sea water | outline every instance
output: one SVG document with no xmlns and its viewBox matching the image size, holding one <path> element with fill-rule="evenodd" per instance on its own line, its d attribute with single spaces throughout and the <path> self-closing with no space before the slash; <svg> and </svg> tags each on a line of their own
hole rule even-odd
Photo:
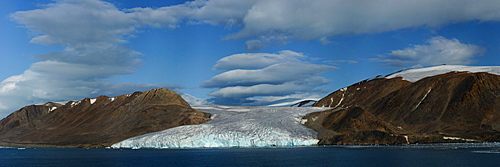
<svg viewBox="0 0 500 167">
<path fill-rule="evenodd" d="M 177 149 L 132 149 L 58 148 L 27 148 L 23 149 L 13 148 L 0 148 L 0 166 L 260 166 L 391 166 L 454 166 L 500 166 L 500 144 L 494 143 L 481 143 L 477 144 L 442 144 L 395 146 L 326 146 L 304 147 L 276 147 L 254 148 L 231 148 Z"/>
</svg>

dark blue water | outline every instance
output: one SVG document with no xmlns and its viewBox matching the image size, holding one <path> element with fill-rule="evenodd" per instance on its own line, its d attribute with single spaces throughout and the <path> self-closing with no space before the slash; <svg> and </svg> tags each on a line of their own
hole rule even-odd
<svg viewBox="0 0 500 167">
<path fill-rule="evenodd" d="M 39 148 L 35 149 L 31 148 L 22 149 L 12 148 L 0 148 L 0 166 L 288 166 L 406 166 L 500 166 L 500 147 L 482 146 L 469 146 L 453 145 L 449 146 L 434 145 L 430 146 L 394 146 L 358 147 L 354 146 L 344 147 L 310 147 L 288 148 L 238 148 L 216 149 L 141 149 L 137 150 L 127 149 L 89 149 Z"/>
</svg>

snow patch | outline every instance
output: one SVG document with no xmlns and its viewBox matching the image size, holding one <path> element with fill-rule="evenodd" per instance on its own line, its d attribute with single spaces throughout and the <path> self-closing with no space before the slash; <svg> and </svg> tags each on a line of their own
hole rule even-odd
<svg viewBox="0 0 500 167">
<path fill-rule="evenodd" d="M 410 144 L 409 139 L 410 138 L 406 135 L 404 135 L 404 137 L 406 141 L 407 144 Z"/>
<path fill-rule="evenodd" d="M 300 122 L 303 126 L 305 123 L 307 123 L 308 120 L 306 119 L 301 119 Z"/>
<path fill-rule="evenodd" d="M 90 99 L 90 103 L 93 104 L 95 103 L 97 99 L 95 97 L 94 99 Z"/>
<path fill-rule="evenodd" d="M 385 78 L 389 79 L 397 77 L 402 77 L 404 81 L 405 80 L 412 82 L 415 82 L 426 77 L 428 77 L 443 74 L 454 71 L 457 72 L 471 72 L 475 73 L 480 72 L 485 72 L 497 75 L 500 75 L 500 66 L 473 66 L 451 65 L 440 65 L 442 66 L 427 67 L 429 68 L 412 69 L 406 70 L 399 72 L 395 73 L 385 77 Z"/>
<path fill-rule="evenodd" d="M 158 132 L 143 135 L 127 139 L 112 145 L 113 148 L 176 148 L 231 147 L 258 147 L 281 146 L 307 146 L 317 144 L 316 132 L 300 124 L 304 121 L 299 121 L 302 117 L 309 113 L 327 110 L 330 108 L 310 107 L 293 108 L 289 107 L 243 107 L 221 106 L 192 106 L 196 109 L 211 114 L 214 118 L 207 123 L 196 125 L 190 125 L 177 127 Z"/>
<path fill-rule="evenodd" d="M 73 107 L 80 104 L 82 102 L 80 101 L 75 101 L 73 102 L 72 102 L 70 106 Z"/>
<path fill-rule="evenodd" d="M 343 101 L 346 93 L 346 91 L 342 91 L 344 92 L 342 95 L 341 99 L 340 99 L 338 104 L 337 105 L 332 108 L 334 108 L 338 107 Z M 333 104 L 333 98 L 331 99 L 332 101 Z"/>
<path fill-rule="evenodd" d="M 431 91 L 432 89 L 431 87 L 427 92 L 415 107 L 414 110 L 417 108 L 418 108 L 418 107 L 427 96 Z"/>
<path fill-rule="evenodd" d="M 49 108 L 48 114 L 49 113 L 55 110 L 56 109 L 58 108 L 54 106 L 54 107 Z"/>
<path fill-rule="evenodd" d="M 319 117 L 320 116 L 316 116 L 312 118 L 312 121 L 316 121 Z"/>
<path fill-rule="evenodd" d="M 477 141 L 478 140 L 472 139 L 467 139 L 463 138 L 455 137 L 444 136 L 443 139 L 448 140 L 461 140 L 471 142 Z"/>
</svg>

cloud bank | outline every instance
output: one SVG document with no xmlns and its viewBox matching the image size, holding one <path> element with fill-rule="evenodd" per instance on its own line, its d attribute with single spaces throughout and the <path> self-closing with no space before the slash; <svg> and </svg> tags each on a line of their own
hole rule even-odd
<svg viewBox="0 0 500 167">
<path fill-rule="evenodd" d="M 437 28 L 450 24 L 472 21 L 500 21 L 500 2 L 495 0 L 479 0 L 475 1 L 463 0 L 452 1 L 446 0 L 430 0 L 408 1 L 389 0 L 369 1 L 323 0 L 308 1 L 303 0 L 197 0 L 187 2 L 183 4 L 163 7 L 155 9 L 149 8 L 136 8 L 120 10 L 112 10 L 106 13 L 96 14 L 87 17 L 95 17 L 103 22 L 97 26 L 106 26 L 103 31 L 114 27 L 115 33 L 106 35 L 118 35 L 132 31 L 137 27 L 158 27 L 175 28 L 187 24 L 204 24 L 219 25 L 238 28 L 236 33 L 228 35 L 225 39 L 249 39 L 246 43 L 248 51 L 257 51 L 262 48 L 275 45 L 283 45 L 294 40 L 318 40 L 324 43 L 328 43 L 326 39 L 337 35 L 348 34 L 359 34 L 384 32 L 417 27 L 432 27 Z M 65 8 L 76 4 L 99 10 L 105 10 L 115 8 L 112 4 L 107 3 L 103 6 L 101 1 L 93 0 L 85 0 L 83 4 L 78 1 L 64 0 Z M 105 20 L 97 16 L 109 16 L 117 20 Z M 105 24 L 109 21 L 114 24 Z M 90 25 L 83 22 L 82 25 Z M 71 15 L 71 13 L 60 13 Z"/>
<path fill-rule="evenodd" d="M 362 1 L 330 0 L 317 0 L 313 1 L 295 0 L 264 0 L 257 1 L 248 8 L 247 12 L 242 19 L 243 28 L 238 33 L 230 35 L 229 38 L 254 38 L 246 44 L 248 49 L 256 49 L 261 48 L 265 45 L 286 43 L 292 40 L 318 40 L 323 41 L 328 37 L 344 34 L 359 34 L 384 32 L 417 27 L 438 27 L 450 24 L 471 21 L 500 21 L 500 1 L 490 0 L 480 0 L 476 1 L 460 0 L 454 1 L 438 0 L 400 1 L 396 0 Z"/>
<path fill-rule="evenodd" d="M 448 39 L 441 36 L 437 36 L 427 40 L 427 45 L 413 45 L 410 47 L 400 50 L 394 50 L 389 53 L 385 55 L 379 56 L 382 58 L 375 59 L 373 60 L 385 63 L 389 66 L 394 68 L 398 68 L 419 67 L 437 65 L 443 64 L 462 65 L 466 65 L 474 63 L 474 57 L 481 56 L 485 52 L 484 48 L 475 45 L 462 43 L 457 39 Z"/>
<path fill-rule="evenodd" d="M 316 93 L 324 93 L 326 90 L 316 90 L 315 88 L 329 83 L 331 81 L 318 75 L 324 72 L 335 69 L 335 67 L 326 65 L 313 64 L 307 61 L 308 57 L 301 53 L 285 50 L 276 54 L 262 53 L 253 53 L 237 54 L 221 58 L 213 68 L 219 70 L 228 70 L 202 83 L 203 88 L 220 88 L 208 95 L 215 97 L 216 104 L 229 104 L 250 105 L 257 104 L 262 105 L 266 103 L 263 99 L 255 100 L 255 98 L 266 96 L 274 97 L 274 101 L 285 98 L 289 98 L 292 94 L 296 97 L 308 97 Z"/>
</svg>

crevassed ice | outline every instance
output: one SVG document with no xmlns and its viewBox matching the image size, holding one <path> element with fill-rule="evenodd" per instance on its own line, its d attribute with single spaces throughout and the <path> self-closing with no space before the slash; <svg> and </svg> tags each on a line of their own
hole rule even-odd
<svg viewBox="0 0 500 167">
<path fill-rule="evenodd" d="M 300 108 L 284 107 L 243 107 L 221 106 L 195 106 L 194 108 L 212 114 L 213 120 L 203 124 L 182 126 L 161 131 L 130 138 L 112 145 L 113 148 L 187 148 L 218 147 L 257 147 L 280 146 L 307 146 L 317 144 L 316 132 L 300 124 L 301 118 L 307 114 L 313 112 L 322 111 L 329 108 L 311 107 Z"/>
</svg>

